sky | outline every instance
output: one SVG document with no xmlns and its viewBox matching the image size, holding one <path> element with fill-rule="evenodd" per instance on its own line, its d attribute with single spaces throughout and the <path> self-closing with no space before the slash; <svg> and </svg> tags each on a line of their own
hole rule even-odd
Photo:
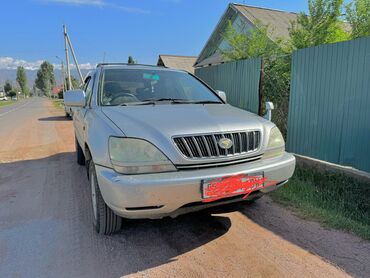
<svg viewBox="0 0 370 278">
<path fill-rule="evenodd" d="M 47 60 L 59 67 L 60 61 L 56 56 L 64 59 L 64 47 L 62 27 L 65 23 L 79 62 L 83 68 L 89 68 L 102 61 L 109 62 L 126 62 L 129 55 L 133 56 L 139 63 L 156 64 L 159 54 L 190 55 L 197 56 L 202 49 L 230 1 L 224 0 L 18 0 L 14 1 L 2 0 L 1 4 L 0 53 L 0 68 L 14 68 L 18 65 L 22 65 L 29 69 L 36 69 L 43 60 Z M 248 5 L 298 12 L 307 10 L 307 0 L 259 0 L 238 1 Z"/>
</svg>

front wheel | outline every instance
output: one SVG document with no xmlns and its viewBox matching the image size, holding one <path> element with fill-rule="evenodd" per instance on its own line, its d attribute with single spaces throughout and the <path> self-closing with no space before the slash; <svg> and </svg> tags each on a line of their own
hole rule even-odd
<svg viewBox="0 0 370 278">
<path fill-rule="evenodd" d="M 91 200 L 93 212 L 93 224 L 96 231 L 100 234 L 109 235 L 116 232 L 120 230 L 122 223 L 122 218 L 116 215 L 105 203 L 101 194 L 97 180 L 95 166 L 91 160 L 89 164 L 89 168 L 91 191 Z"/>
</svg>

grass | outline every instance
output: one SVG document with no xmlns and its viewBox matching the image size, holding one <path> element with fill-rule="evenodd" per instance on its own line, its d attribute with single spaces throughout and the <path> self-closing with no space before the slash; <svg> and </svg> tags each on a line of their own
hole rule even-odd
<svg viewBox="0 0 370 278">
<path fill-rule="evenodd" d="M 302 167 L 297 167 L 295 174 L 286 186 L 272 193 L 271 196 L 277 202 L 292 208 L 301 216 L 309 219 L 318 221 L 328 227 L 354 233 L 366 240 L 370 240 L 370 184 L 357 181 L 353 178 L 340 174 L 328 172 L 322 173 L 312 168 Z"/>
<path fill-rule="evenodd" d="M 5 106 L 12 105 L 16 103 L 16 101 L 8 100 L 6 101 L 0 101 L 0 107 Z"/>
<path fill-rule="evenodd" d="M 64 104 L 63 99 L 56 99 L 52 101 L 52 102 L 54 106 L 55 107 L 59 109 L 64 109 Z"/>
</svg>

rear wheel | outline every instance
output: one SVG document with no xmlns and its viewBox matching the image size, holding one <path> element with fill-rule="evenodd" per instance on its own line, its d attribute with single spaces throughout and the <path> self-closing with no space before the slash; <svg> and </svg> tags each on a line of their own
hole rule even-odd
<svg viewBox="0 0 370 278">
<path fill-rule="evenodd" d="M 93 224 L 96 231 L 100 234 L 109 235 L 118 231 L 121 229 L 122 222 L 122 218 L 118 216 L 108 207 L 104 201 L 100 191 L 96 176 L 95 166 L 91 159 L 89 166 L 90 179 L 91 191 L 91 199 L 93 214 Z"/>
<path fill-rule="evenodd" d="M 80 165 L 85 165 L 85 157 L 82 149 L 79 143 L 78 142 L 77 138 L 75 138 L 76 151 L 77 163 Z"/>
</svg>

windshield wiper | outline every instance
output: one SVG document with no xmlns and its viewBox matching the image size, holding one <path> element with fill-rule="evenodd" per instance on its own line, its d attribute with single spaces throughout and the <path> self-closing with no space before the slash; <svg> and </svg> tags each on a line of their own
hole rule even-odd
<svg viewBox="0 0 370 278">
<path fill-rule="evenodd" d="M 218 101 L 204 100 L 202 101 L 191 101 L 188 103 L 195 104 L 222 104 L 222 102 Z"/>
<path fill-rule="evenodd" d="M 162 98 L 160 99 L 155 99 L 157 100 L 152 99 L 144 100 L 144 102 L 146 101 L 159 102 L 166 101 L 170 101 L 171 103 L 178 104 L 221 104 L 221 102 L 220 101 L 204 100 L 199 101 L 183 99 L 167 98 Z"/>
<path fill-rule="evenodd" d="M 143 102 L 135 102 L 123 103 L 117 106 L 128 106 L 143 105 L 155 105 L 155 102 L 153 101 L 147 101 Z"/>
<path fill-rule="evenodd" d="M 132 106 L 141 105 L 154 105 L 160 102 L 169 102 L 172 104 L 221 104 L 221 102 L 219 101 L 204 100 L 200 101 L 196 101 L 183 99 L 167 98 L 163 98 L 159 99 L 147 99 L 140 102 L 124 103 L 119 106 L 129 106 L 134 105 Z"/>
<path fill-rule="evenodd" d="M 145 102 L 163 102 L 168 101 L 174 103 L 181 102 L 185 102 L 189 101 L 185 99 L 169 98 L 162 98 L 158 99 L 147 99 L 142 101 Z"/>
</svg>

